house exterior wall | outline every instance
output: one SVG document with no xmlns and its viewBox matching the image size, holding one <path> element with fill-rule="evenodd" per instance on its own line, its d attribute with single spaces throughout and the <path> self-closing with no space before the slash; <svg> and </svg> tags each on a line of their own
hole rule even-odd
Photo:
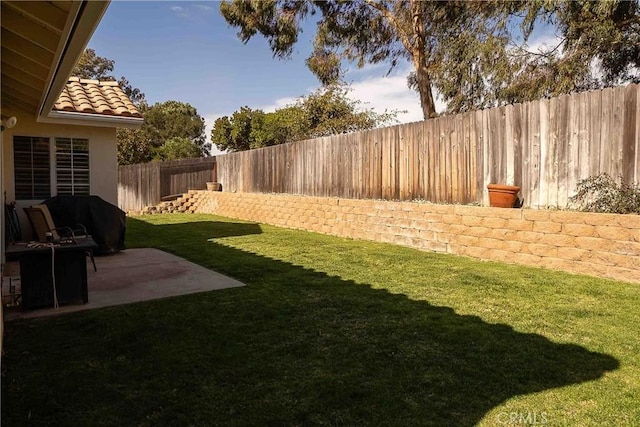
<svg viewBox="0 0 640 427">
<path fill-rule="evenodd" d="M 408 202 L 345 199 L 274 194 L 191 191 L 190 212 L 209 213 L 290 228 L 301 229 L 344 237 L 392 243 L 425 250 L 467 256 L 482 259 L 549 268 L 590 275 L 640 283 L 640 216 L 545 210 L 515 209 Z"/>
<path fill-rule="evenodd" d="M 13 136 L 49 137 L 53 146 L 55 137 L 83 138 L 89 139 L 90 194 L 99 196 L 110 203 L 117 205 L 117 157 L 116 128 L 111 128 L 76 125 L 67 125 L 47 123 L 38 123 L 33 114 L 24 113 L 18 110 L 14 111 L 3 110 L 3 116 L 15 116 L 18 120 L 15 127 L 3 130 L 2 163 L 2 192 L 6 195 L 5 202 L 11 202 L 15 200 L 13 153 Z M 54 152 L 52 148 L 51 153 L 52 181 L 51 196 L 56 195 L 55 182 L 55 163 Z M 17 202 L 17 207 L 21 208 L 43 201 L 41 200 L 23 200 Z M 17 210 L 24 230 L 27 225 L 22 209 Z"/>
</svg>

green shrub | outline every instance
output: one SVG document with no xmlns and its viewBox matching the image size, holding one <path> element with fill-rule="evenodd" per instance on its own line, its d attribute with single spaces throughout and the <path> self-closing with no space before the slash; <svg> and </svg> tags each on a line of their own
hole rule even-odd
<svg viewBox="0 0 640 427">
<path fill-rule="evenodd" d="M 628 214 L 640 214 L 640 186 L 637 184 L 627 184 L 620 179 L 621 183 L 616 182 L 608 173 L 603 173 L 596 176 L 590 177 L 581 181 L 577 185 L 577 193 L 570 200 L 578 210 L 590 212 Z"/>
</svg>

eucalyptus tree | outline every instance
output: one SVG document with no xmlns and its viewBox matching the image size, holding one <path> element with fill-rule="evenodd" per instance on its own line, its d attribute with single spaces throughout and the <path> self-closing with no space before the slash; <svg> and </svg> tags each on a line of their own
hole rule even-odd
<svg viewBox="0 0 640 427">
<path fill-rule="evenodd" d="M 485 79 L 479 74 L 486 68 L 503 66 L 502 74 L 507 74 L 506 47 L 509 40 L 507 24 L 512 13 L 523 7 L 521 2 L 490 1 L 424 1 L 416 0 L 394 1 L 384 0 L 324 1 L 302 0 L 235 0 L 221 2 L 220 11 L 229 24 L 239 29 L 239 38 L 245 43 L 259 33 L 267 39 L 274 55 L 279 58 L 286 58 L 290 56 L 302 30 L 304 21 L 318 13 L 313 51 L 307 61 L 307 66 L 323 84 L 334 83 L 342 77 L 342 64 L 353 61 L 359 67 L 369 64 L 386 63 L 389 71 L 407 61 L 414 67 L 408 82 L 418 92 L 424 118 L 436 116 L 433 89 L 438 89 L 448 99 L 457 95 L 454 87 L 464 85 L 466 94 L 474 97 L 471 101 L 456 101 L 462 105 L 493 102 L 477 95 L 478 89 L 487 94 Z"/>
<path fill-rule="evenodd" d="M 307 20 L 316 26 L 313 50 L 307 61 L 308 68 L 325 84 L 342 78 L 342 68 L 347 62 L 359 65 L 385 63 L 389 71 L 407 62 L 414 68 L 409 77 L 409 86 L 418 91 L 424 118 L 435 116 L 434 90 L 446 101 L 448 112 L 453 113 L 552 96 L 582 90 L 640 81 L 640 17 L 638 1 L 550 0 L 509 1 L 503 0 L 474 1 L 468 0 L 433 1 L 407 0 L 326 0 L 234 0 L 221 2 L 220 11 L 230 25 L 239 29 L 238 35 L 245 43 L 257 34 L 265 36 L 275 57 L 286 58 L 290 56 Z M 547 46 L 533 48 L 530 39 L 543 33 L 555 36 Z"/>
<path fill-rule="evenodd" d="M 592 1 L 588 0 L 568 1 L 535 0 L 527 4 L 526 15 L 522 22 L 525 33 L 530 34 L 535 26 L 546 26 L 555 37 L 548 40 L 545 46 L 535 49 L 527 48 L 526 43 L 511 50 L 513 67 L 512 78 L 501 90 L 500 98 L 506 102 L 520 102 L 578 91 L 608 87 L 631 82 L 640 83 L 640 6 L 637 0 Z"/>
</svg>

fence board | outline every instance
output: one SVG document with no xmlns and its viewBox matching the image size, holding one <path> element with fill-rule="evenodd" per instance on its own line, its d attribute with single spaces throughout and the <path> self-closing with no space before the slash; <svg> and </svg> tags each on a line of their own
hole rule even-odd
<svg viewBox="0 0 640 427">
<path fill-rule="evenodd" d="M 374 199 L 381 199 L 383 196 L 382 190 L 383 184 L 383 148 L 382 141 L 378 138 L 376 134 L 372 134 L 371 136 L 374 140 L 373 162 L 374 168 L 374 194 Z"/>
<path fill-rule="evenodd" d="M 560 98 L 551 98 L 549 101 L 549 125 L 548 148 L 546 160 L 546 176 L 545 180 L 548 184 L 547 200 L 545 202 L 544 207 L 551 206 L 554 200 L 558 200 L 559 194 L 558 182 L 559 172 L 559 165 L 563 150 L 560 149 L 561 130 L 562 122 L 560 103 Z"/>
<path fill-rule="evenodd" d="M 516 104 L 513 106 L 512 119 L 512 123 L 513 129 L 512 133 L 513 147 L 513 157 L 511 161 L 513 164 L 513 170 L 512 181 L 507 181 L 507 183 L 516 184 L 517 182 L 519 186 L 522 186 L 522 147 L 523 143 L 522 141 L 523 131 L 522 104 Z"/>
<path fill-rule="evenodd" d="M 391 172 L 390 155 L 390 142 L 382 135 L 385 130 L 377 130 L 376 132 L 380 135 L 381 153 L 382 175 L 382 199 L 389 199 L 390 189 L 390 176 Z"/>
<path fill-rule="evenodd" d="M 637 85 L 629 85 L 624 91 L 624 113 L 622 137 L 622 145 L 623 149 L 622 154 L 622 177 L 625 182 L 630 182 L 635 179 L 634 172 L 634 162 L 636 158 L 636 140 L 637 140 L 635 119 L 637 111 Z"/>
<path fill-rule="evenodd" d="M 485 190 L 484 183 L 484 177 L 480 174 L 484 167 L 484 160 L 485 152 L 483 143 L 482 120 L 484 115 L 482 111 L 471 112 L 472 116 L 471 136 L 472 140 L 473 153 L 475 156 L 475 162 L 472 163 L 472 167 L 475 167 L 476 174 L 470 171 L 475 181 L 475 190 L 476 196 L 474 200 L 484 204 L 488 204 L 488 194 Z"/>
<path fill-rule="evenodd" d="M 460 126 L 462 123 L 458 120 L 448 120 L 449 124 L 449 131 L 450 139 L 448 144 L 451 148 L 451 162 L 449 166 L 450 171 L 448 175 L 451 176 L 451 193 L 448 200 L 450 203 L 454 200 L 461 200 L 460 187 L 461 176 L 460 171 L 462 168 L 463 163 L 460 159 L 460 140 L 461 136 Z"/>
<path fill-rule="evenodd" d="M 579 182 L 581 178 L 589 176 L 590 152 L 590 141 L 591 137 L 590 128 L 590 119 L 591 115 L 590 110 L 589 93 L 587 92 L 579 94 L 579 160 L 578 158 L 579 166 L 579 172 L 577 180 Z"/>
<path fill-rule="evenodd" d="M 434 189 L 436 197 L 436 202 L 444 202 L 446 199 L 446 182 L 444 178 L 445 170 L 446 153 L 445 148 L 444 133 L 442 127 L 442 119 L 435 119 L 434 124 Z"/>
<path fill-rule="evenodd" d="M 609 162 L 609 172 L 611 176 L 617 179 L 623 174 L 623 153 L 624 149 L 623 142 L 624 120 L 625 94 L 624 87 L 611 88 L 612 96 L 611 137 L 611 148 L 610 150 L 612 158 Z"/>
<path fill-rule="evenodd" d="M 481 119 L 481 135 L 483 147 L 483 165 L 481 171 L 483 171 L 482 179 L 483 183 L 482 188 L 486 195 L 486 203 L 488 203 L 488 194 L 486 190 L 487 185 L 493 183 L 493 163 L 494 159 L 493 152 L 491 145 L 490 126 L 490 111 L 484 110 Z"/>
<path fill-rule="evenodd" d="M 542 99 L 539 104 L 540 108 L 539 113 L 540 120 L 539 143 L 539 182 L 545 182 L 549 175 L 548 169 L 549 165 L 549 135 L 550 137 L 549 124 L 550 119 L 549 110 L 549 99 Z M 547 206 L 549 190 L 549 186 L 545 185 L 540 185 L 538 189 L 539 195 L 536 206 L 543 208 Z"/>
<path fill-rule="evenodd" d="M 614 149 L 612 137 L 613 135 L 611 126 L 613 119 L 613 97 L 612 90 L 608 88 L 602 91 L 602 111 L 600 141 L 600 154 L 598 168 L 598 173 L 603 172 L 611 173 L 610 167 L 610 163 L 612 159 L 612 150 Z"/>
<path fill-rule="evenodd" d="M 515 166 L 515 153 L 514 134 L 515 128 L 514 109 L 514 105 L 506 105 L 504 112 L 504 120 L 505 160 L 505 183 L 512 185 L 514 184 Z"/>
<path fill-rule="evenodd" d="M 414 164 L 415 170 L 414 169 L 416 183 L 417 187 L 414 199 L 418 199 L 423 200 L 427 199 L 427 177 L 425 172 L 427 169 L 427 163 L 428 161 L 425 142 L 426 134 L 425 136 L 426 128 L 423 121 L 414 123 L 416 131 L 416 139 L 414 142 L 418 162 Z"/>
<path fill-rule="evenodd" d="M 502 106 L 497 109 L 495 128 L 494 131 L 498 142 L 497 145 L 496 157 L 497 159 L 496 182 L 501 183 L 507 182 L 506 167 L 506 153 L 507 147 L 505 138 L 506 136 L 506 107 Z"/>
<path fill-rule="evenodd" d="M 499 183 L 504 182 L 501 176 L 501 157 L 500 159 L 501 143 L 499 133 L 498 133 L 500 109 L 489 110 L 489 137 L 488 141 L 490 157 L 489 162 L 491 170 L 491 183 Z"/>
<path fill-rule="evenodd" d="M 457 200 L 462 200 L 462 170 L 464 166 L 463 154 L 460 146 L 463 142 L 463 137 L 461 128 L 462 124 L 461 120 L 449 120 L 450 133 L 451 159 L 450 171 L 451 181 L 451 194 L 448 202 L 453 202 Z"/>
<path fill-rule="evenodd" d="M 464 204 L 468 203 L 469 193 L 469 182 L 470 160 L 470 155 L 468 145 L 469 129 L 468 114 L 464 114 L 457 122 L 457 127 L 459 130 L 459 165 L 453 165 L 457 168 L 459 177 L 459 195 L 457 200 L 461 200 Z"/>
<path fill-rule="evenodd" d="M 320 176 L 316 183 L 316 194 L 324 196 L 328 195 L 328 189 L 330 185 L 330 165 L 326 164 L 331 160 L 327 154 L 330 149 L 330 141 L 329 137 L 323 137 L 320 142 L 318 153 L 317 166 L 321 172 Z"/>
<path fill-rule="evenodd" d="M 529 136 L 529 154 L 531 161 L 529 168 L 531 177 L 529 193 L 527 198 L 530 206 L 535 207 L 539 206 L 541 158 L 541 119 L 540 115 L 541 105 L 541 101 L 537 101 L 532 103 L 529 110 L 529 116 L 531 129 Z"/>
<path fill-rule="evenodd" d="M 558 152 L 560 157 L 558 163 L 558 180 L 557 184 L 558 192 L 558 197 L 557 201 L 551 200 L 550 206 L 558 206 L 562 208 L 567 207 L 569 190 L 568 186 L 570 181 L 569 176 L 573 167 L 573 158 L 571 155 L 571 139 L 570 135 L 571 129 L 571 100 L 569 96 L 565 95 L 559 98 L 559 104 L 560 110 L 559 114 L 558 129 L 559 141 Z"/>
<path fill-rule="evenodd" d="M 426 161 L 427 168 L 424 173 L 426 176 L 426 187 L 425 198 L 426 200 L 437 201 L 436 186 L 435 180 L 436 172 L 436 163 L 437 155 L 435 151 L 435 120 L 429 120 L 424 122 L 425 128 L 425 150 L 427 158 Z"/>
<path fill-rule="evenodd" d="M 319 188 L 318 180 L 322 173 L 322 169 L 320 161 L 322 144 L 317 141 L 311 140 L 307 140 L 304 145 L 308 154 L 307 157 L 307 163 L 304 172 L 305 176 L 304 180 L 309 191 L 303 194 L 313 195 L 317 195 Z"/>
<path fill-rule="evenodd" d="M 601 131 L 603 126 L 602 121 L 602 91 L 594 91 L 590 93 L 590 103 L 591 107 L 590 112 L 591 115 L 590 120 L 590 162 L 589 175 L 593 176 L 599 174 L 601 170 L 600 167 L 600 153 L 601 155 L 600 143 Z"/>
<path fill-rule="evenodd" d="M 635 117 L 636 127 L 635 136 L 636 134 L 635 145 L 634 176 L 633 181 L 639 183 L 640 183 L 640 86 L 635 85 L 636 89 L 636 113 Z"/>
<path fill-rule="evenodd" d="M 425 184 L 423 171 L 426 166 L 425 161 L 426 161 L 424 141 L 425 137 L 425 127 L 423 122 L 415 122 L 414 125 L 415 133 L 414 148 L 416 155 L 416 162 L 414 162 L 414 171 L 415 189 L 416 193 L 413 199 L 425 199 Z"/>
<path fill-rule="evenodd" d="M 565 204 L 568 204 L 570 199 L 575 193 L 580 174 L 580 127 L 581 115 L 580 104 L 581 98 L 578 96 L 572 96 L 568 98 L 567 139 L 567 145 L 568 147 L 566 152 L 567 160 L 566 164 L 567 172 L 565 189 L 566 193 L 566 200 Z"/>
</svg>

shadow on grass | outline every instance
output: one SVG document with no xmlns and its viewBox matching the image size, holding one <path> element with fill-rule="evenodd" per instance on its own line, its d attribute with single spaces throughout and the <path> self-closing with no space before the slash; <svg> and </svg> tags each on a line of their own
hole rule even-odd
<svg viewBox="0 0 640 427">
<path fill-rule="evenodd" d="M 206 241 L 217 234 L 221 223 L 193 223 L 155 226 L 137 221 L 133 226 L 137 241 L 150 245 L 161 235 L 166 242 L 176 242 L 173 252 L 241 280 L 250 286 L 71 315 L 35 322 L 9 323 L 10 334 L 5 344 L 7 373 L 3 381 L 3 421 L 10 425 L 23 423 L 29 414 L 33 422 L 61 424 L 146 425 L 296 425 L 319 424 L 342 425 L 475 425 L 492 409 L 512 397 L 595 380 L 618 367 L 618 361 L 609 355 L 592 352 L 578 345 L 554 343 L 541 335 L 517 332 L 507 325 L 486 323 L 478 317 L 457 314 L 450 308 L 437 306 L 279 261 Z M 243 235 L 245 224 L 222 223 L 229 229 L 220 234 Z M 182 236 L 190 238 L 191 251 L 182 246 Z M 550 414 L 549 418 L 560 418 L 563 414 Z M 546 408 L 529 408 L 542 413 Z"/>
<path fill-rule="evenodd" d="M 164 242 L 166 239 L 165 232 L 171 231 L 172 236 L 179 237 L 183 235 L 191 237 L 196 237 L 208 236 L 208 238 L 220 238 L 241 236 L 248 235 L 261 234 L 262 230 L 259 224 L 246 222 L 206 221 L 191 222 L 187 224 L 182 223 L 157 226 L 148 223 L 134 218 L 127 218 L 128 233 L 127 240 L 131 239 L 131 235 L 133 232 L 133 239 L 138 238 L 141 232 L 147 238 L 159 238 Z M 159 233 L 157 227 L 161 227 L 161 233 Z"/>
</svg>

